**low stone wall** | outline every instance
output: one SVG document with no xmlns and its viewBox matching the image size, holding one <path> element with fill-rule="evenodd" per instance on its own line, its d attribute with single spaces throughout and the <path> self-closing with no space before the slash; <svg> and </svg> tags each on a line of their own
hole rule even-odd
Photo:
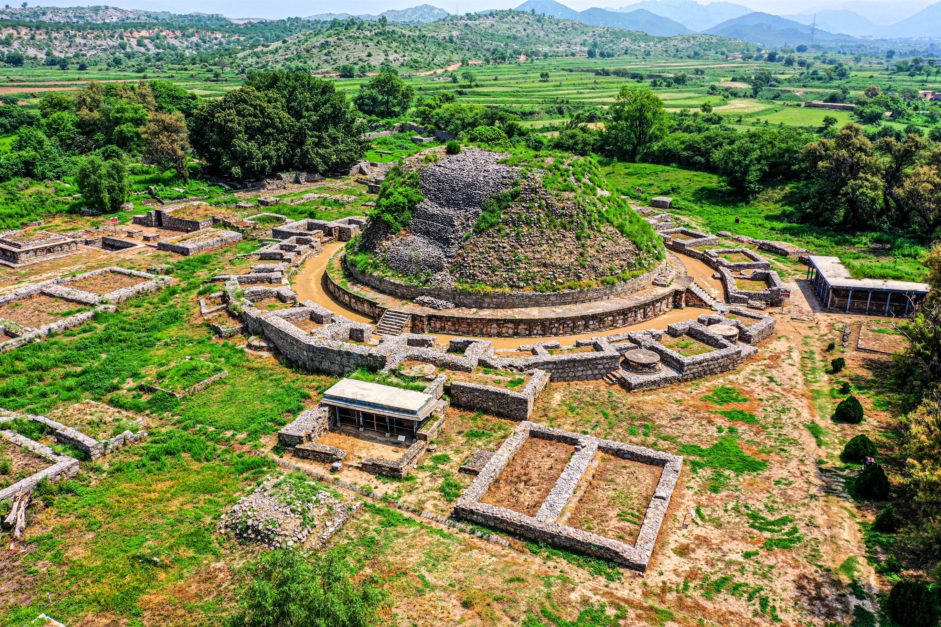
<svg viewBox="0 0 941 627">
<path fill-rule="evenodd" d="M 41 481 L 45 479 L 55 481 L 63 477 L 74 475 L 78 471 L 79 463 L 76 459 L 66 456 L 60 456 L 48 447 L 8 430 L 0 430 L 0 437 L 17 446 L 24 448 L 49 461 L 50 465 L 34 474 L 0 490 L 0 500 L 11 499 L 21 493 L 32 492 Z M 0 425 L 13 418 L 9 417 L 0 417 Z"/>
<path fill-rule="evenodd" d="M 725 314 L 720 313 L 706 314 L 700 316 L 699 323 L 708 326 L 719 324 L 729 324 L 739 329 L 739 341 L 752 345 L 755 345 L 773 335 L 776 327 L 776 318 L 738 308 L 732 308 Z M 744 324 L 740 319 L 731 318 L 726 314 L 731 314 L 739 318 L 744 318 L 755 321 L 749 325 Z"/>
<path fill-rule="evenodd" d="M 157 244 L 158 250 L 173 252 L 185 256 L 201 253 L 218 248 L 227 246 L 242 240 L 243 237 L 241 233 L 225 230 L 219 230 L 214 232 L 210 235 L 208 231 L 204 236 L 188 241 L 182 241 L 174 243 L 162 241 Z"/>
<path fill-rule="evenodd" d="M 411 300 L 423 296 L 452 303 L 457 307 L 489 309 L 505 309 L 558 306 L 607 300 L 628 295 L 650 287 L 655 279 L 670 262 L 666 259 L 654 269 L 635 278 L 614 285 L 580 290 L 570 290 L 555 292 L 539 292 L 523 291 L 478 293 L 446 288 L 427 288 L 408 285 L 362 272 L 346 262 L 345 255 L 342 261 L 343 272 L 356 281 L 382 293 L 406 300 Z"/>
<path fill-rule="evenodd" d="M 305 442 L 294 447 L 293 451 L 295 456 L 305 459 L 309 459 L 317 462 L 331 464 L 341 461 L 346 458 L 346 452 L 334 446 L 319 444 L 315 442 Z"/>
<path fill-rule="evenodd" d="M 656 388 L 675 383 L 688 381 L 728 371 L 736 368 L 746 359 L 756 353 L 756 348 L 742 344 L 732 344 L 708 331 L 708 328 L 696 322 L 684 322 L 669 325 L 666 333 L 674 337 L 686 335 L 717 349 L 707 353 L 690 356 L 684 356 L 660 343 L 663 331 L 643 331 L 628 334 L 630 341 L 642 348 L 653 351 L 660 355 L 663 365 L 659 372 L 648 374 L 620 370 L 621 384 L 630 391 Z"/>
<path fill-rule="evenodd" d="M 551 428 L 523 421 L 492 456 L 469 488 L 463 491 L 451 515 L 520 535 L 527 538 L 609 560 L 640 572 L 646 570 L 682 468 L 682 458 L 650 449 Z M 633 546 L 618 540 L 557 523 L 559 516 L 570 500 L 597 451 L 643 463 L 662 466 L 661 477 L 646 511 L 637 539 Z M 535 516 L 529 516 L 507 508 L 483 503 L 484 496 L 529 436 L 560 441 L 575 445 L 576 451 Z"/>
<path fill-rule="evenodd" d="M 719 273 L 725 289 L 729 302 L 733 304 L 746 304 L 750 302 L 764 303 L 770 306 L 781 306 L 790 296 L 789 290 L 785 288 L 777 272 L 769 270 L 757 270 L 752 272 L 751 277 L 756 280 L 765 282 L 768 286 L 765 290 L 758 291 L 740 290 L 736 284 L 736 277 L 728 267 L 718 267 Z"/>
<path fill-rule="evenodd" d="M 515 420 L 527 420 L 532 412 L 536 398 L 551 378 L 548 372 L 541 370 L 530 372 L 531 378 L 522 391 L 518 392 L 505 388 L 462 381 L 452 381 L 449 387 L 451 401 L 455 406 Z"/>
<path fill-rule="evenodd" d="M 516 369 L 522 371 L 537 369 L 549 372 L 553 381 L 599 380 L 618 368 L 620 356 L 615 350 L 599 342 L 591 341 L 589 342 L 578 342 L 575 346 L 594 345 L 595 351 L 567 354 L 550 354 L 545 347 L 558 347 L 558 343 L 544 343 L 535 347 L 532 355 L 515 358 L 488 356 L 479 361 L 485 367 Z"/>
<path fill-rule="evenodd" d="M 748 249 L 744 248 L 730 248 L 726 249 L 711 249 L 703 254 L 711 260 L 705 262 L 713 268 L 724 267 L 732 271 L 751 270 L 763 270 L 768 271 L 771 269 L 770 262 Z M 749 258 L 749 262 L 733 262 L 720 256 L 723 254 L 739 254 Z"/>
<path fill-rule="evenodd" d="M 688 251 L 705 246 L 714 246 L 718 245 L 719 241 L 717 236 L 699 232 L 685 227 L 659 230 L 659 234 L 664 238 L 666 247 L 671 250 L 688 255 Z M 686 236 L 686 238 L 680 239 L 675 236 Z"/>
<path fill-rule="evenodd" d="M 316 407 L 303 411 L 290 423 L 284 426 L 278 433 L 278 443 L 285 448 L 292 448 L 315 440 L 329 428 L 328 409 L 322 405 L 317 405 Z"/>
<path fill-rule="evenodd" d="M 427 441 L 418 439 L 406 449 L 403 455 L 395 460 L 390 460 L 379 458 L 366 458 L 360 465 L 361 470 L 368 473 L 396 478 L 403 478 L 416 466 L 421 455 L 425 450 L 427 446 Z"/>
</svg>

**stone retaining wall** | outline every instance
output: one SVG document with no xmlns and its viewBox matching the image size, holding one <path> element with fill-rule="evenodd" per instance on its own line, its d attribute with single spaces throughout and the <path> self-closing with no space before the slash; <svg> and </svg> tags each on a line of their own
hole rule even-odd
<svg viewBox="0 0 941 627">
<path fill-rule="evenodd" d="M 218 230 L 211 235 L 207 232 L 205 236 L 189 241 L 182 241 L 174 243 L 162 241 L 157 244 L 158 250 L 173 252 L 185 256 L 196 254 L 222 247 L 241 241 L 243 237 L 241 233 L 225 230 Z"/>
<path fill-rule="evenodd" d="M 769 270 L 757 270 L 752 272 L 751 277 L 759 281 L 765 281 L 768 287 L 760 291 L 741 290 L 736 285 L 736 277 L 728 267 L 719 267 L 718 270 L 725 289 L 729 302 L 733 304 L 746 304 L 750 302 L 758 302 L 773 306 L 781 306 L 790 296 L 790 292 L 783 284 L 777 272 Z"/>
<path fill-rule="evenodd" d="M 519 535 L 538 542 L 542 542 L 609 560 L 641 572 L 646 570 L 682 468 L 682 458 L 653 450 L 551 428 L 525 421 L 520 424 L 491 458 L 469 488 L 464 491 L 456 504 L 452 515 Z M 557 523 L 559 516 L 570 500 L 597 451 L 638 462 L 662 467 L 661 477 L 646 511 L 637 539 L 633 546 L 621 541 Z M 576 451 L 535 516 L 529 516 L 507 508 L 483 503 L 484 496 L 528 437 L 561 441 L 576 446 Z"/>
<path fill-rule="evenodd" d="M 536 370 L 530 373 L 531 379 L 520 393 L 506 388 L 463 381 L 452 381 L 449 387 L 451 401 L 455 406 L 515 420 L 527 420 L 533 409 L 535 399 L 549 381 L 550 376 L 548 372 L 541 370 Z"/>
<path fill-rule="evenodd" d="M 317 405 L 316 407 L 303 411 L 290 423 L 282 428 L 278 434 L 278 443 L 285 448 L 292 448 L 304 443 L 313 441 L 320 437 L 329 427 L 328 409 L 322 405 Z"/>
<path fill-rule="evenodd" d="M 776 318 L 738 308 L 732 308 L 726 313 L 733 314 L 740 318 L 745 318 L 756 321 L 750 325 L 744 324 L 741 320 L 727 317 L 727 315 L 720 313 L 704 314 L 699 317 L 699 323 L 708 327 L 715 324 L 729 324 L 739 329 L 739 341 L 752 345 L 755 345 L 771 336 L 775 332 Z"/>
<path fill-rule="evenodd" d="M 360 465 L 360 469 L 367 473 L 398 478 L 403 478 L 416 466 L 418 461 L 428 444 L 426 440 L 416 440 L 405 452 L 403 455 L 395 460 L 390 460 L 379 458 L 366 458 Z"/>
<path fill-rule="evenodd" d="M 365 273 L 348 264 L 344 255 L 342 265 L 344 272 L 355 280 L 382 293 L 406 300 L 411 300 L 423 296 L 452 303 L 457 307 L 489 309 L 506 309 L 557 306 L 607 300 L 628 295 L 650 287 L 655 279 L 666 267 L 669 261 L 665 259 L 653 270 L 635 278 L 614 285 L 580 290 L 568 290 L 556 292 L 537 292 L 523 291 L 476 293 L 447 288 L 431 288 L 408 285 L 399 282 Z"/>
<path fill-rule="evenodd" d="M 78 471 L 79 463 L 76 459 L 66 456 L 60 456 L 48 447 L 8 430 L 0 430 L 0 437 L 17 446 L 24 448 L 49 461 L 50 465 L 34 474 L 0 490 L 0 500 L 11 499 L 20 493 L 32 492 L 44 478 L 54 482 L 60 478 L 73 475 Z M 9 417 L 0 417 L 0 424 L 13 418 Z"/>
</svg>

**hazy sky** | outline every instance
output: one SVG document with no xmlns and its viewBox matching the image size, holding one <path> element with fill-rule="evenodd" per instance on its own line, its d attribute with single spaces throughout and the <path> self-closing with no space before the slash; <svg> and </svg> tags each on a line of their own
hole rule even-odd
<svg viewBox="0 0 941 627">
<path fill-rule="evenodd" d="M 510 8 L 520 5 L 524 0 L 361 0 L 354 2 L 347 0 L 273 0 L 264 3 L 253 0 L 39 0 L 29 4 L 47 6 L 106 5 L 129 8 L 170 11 L 180 13 L 200 12 L 221 13 L 230 17 L 259 17 L 276 18 L 292 16 L 304 16 L 331 12 L 360 14 L 365 13 L 379 13 L 387 9 L 398 9 L 425 3 L 432 4 L 454 13 L 461 13 L 491 8 Z M 885 15 L 888 21 L 898 21 L 933 3 L 933 0 L 887 0 L 880 2 L 853 0 L 839 0 L 832 2 L 821 0 L 727 0 L 756 10 L 785 15 L 810 12 L 824 8 L 849 8 L 871 16 Z M 633 4 L 641 0 L 559 0 L 565 4 L 579 10 L 595 6 L 615 8 Z M 14 0 L 9 3 L 15 7 L 19 2 Z"/>
</svg>

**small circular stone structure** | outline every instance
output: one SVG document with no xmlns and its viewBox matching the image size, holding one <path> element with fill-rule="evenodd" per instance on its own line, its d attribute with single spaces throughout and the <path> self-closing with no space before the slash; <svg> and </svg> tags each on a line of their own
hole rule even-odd
<svg viewBox="0 0 941 627">
<path fill-rule="evenodd" d="M 626 352 L 623 357 L 625 366 L 632 371 L 640 373 L 654 373 L 660 371 L 660 364 L 661 360 L 660 355 L 655 352 L 646 349 L 638 348 Z"/>
<path fill-rule="evenodd" d="M 710 332 L 731 343 L 737 343 L 740 332 L 738 328 L 729 324 L 717 324 L 709 327 Z"/>
<path fill-rule="evenodd" d="M 437 369 L 434 364 L 426 363 L 420 363 L 418 364 L 412 364 L 401 369 L 401 374 L 411 377 L 422 378 L 432 378 L 437 373 Z"/>
</svg>

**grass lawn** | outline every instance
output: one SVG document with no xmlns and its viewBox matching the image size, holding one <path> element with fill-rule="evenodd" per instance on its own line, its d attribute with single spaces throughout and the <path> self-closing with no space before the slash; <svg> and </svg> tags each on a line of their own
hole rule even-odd
<svg viewBox="0 0 941 627">
<path fill-rule="evenodd" d="M 699 228 L 704 228 L 714 233 L 723 230 L 755 238 L 786 241 L 810 250 L 817 254 L 838 256 L 855 276 L 862 278 L 880 278 L 918 281 L 923 280 L 926 270 L 919 260 L 928 252 L 924 247 L 909 240 L 874 232 L 843 233 L 816 226 L 789 221 L 788 217 L 792 209 L 784 199 L 786 189 L 778 188 L 767 191 L 753 201 L 744 201 L 733 194 L 720 176 L 675 167 L 639 163 L 609 162 L 602 168 L 613 188 L 644 202 L 655 196 L 664 195 L 673 197 L 672 213 L 687 219 Z M 872 248 L 875 242 L 891 244 L 888 250 Z M 634 188 L 642 188 L 643 194 L 637 195 Z M 792 269 L 800 270 L 792 259 Z"/>
</svg>

